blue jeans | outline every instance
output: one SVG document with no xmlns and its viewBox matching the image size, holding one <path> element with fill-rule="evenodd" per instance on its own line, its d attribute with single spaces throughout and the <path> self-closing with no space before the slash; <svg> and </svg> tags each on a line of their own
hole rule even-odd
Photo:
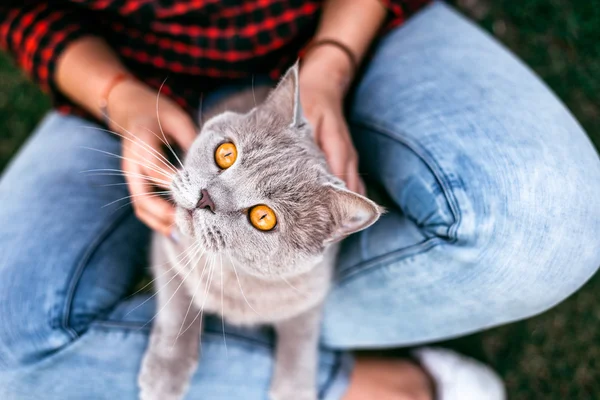
<svg viewBox="0 0 600 400">
<path fill-rule="evenodd" d="M 443 4 L 434 4 L 384 38 L 360 81 L 350 107 L 349 119 L 365 179 L 387 193 L 389 212 L 371 228 L 348 239 L 343 245 L 335 286 L 328 300 L 324 317 L 319 381 L 322 398 L 339 399 L 347 384 L 351 366 L 343 352 L 344 348 L 402 346 L 458 336 L 535 315 L 557 304 L 579 288 L 600 266 L 600 161 L 585 133 L 557 98 L 518 60 L 485 34 Z M 121 176 L 95 176 L 80 171 L 105 168 L 119 169 L 119 160 L 83 147 L 119 154 L 121 142 L 108 133 L 86 128 L 95 124 L 78 118 L 52 113 L 46 118 L 0 180 L 0 398 L 5 400 L 136 399 L 136 379 L 155 309 L 152 300 L 137 308 L 149 295 L 128 295 L 145 268 L 149 232 L 134 216 L 131 207 L 103 206 L 129 194 Z M 187 398 L 265 400 L 272 367 L 272 333 L 265 329 L 250 330 L 226 326 L 226 349 L 219 319 L 209 317 L 202 341 L 202 357 Z"/>
</svg>

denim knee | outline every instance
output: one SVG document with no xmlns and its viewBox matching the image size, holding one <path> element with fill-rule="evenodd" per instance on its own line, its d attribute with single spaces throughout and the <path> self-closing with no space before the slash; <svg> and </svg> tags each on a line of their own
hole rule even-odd
<svg viewBox="0 0 600 400">
<path fill-rule="evenodd" d="M 48 354 L 58 349 L 71 341 L 72 337 L 60 327 L 60 320 L 52 316 L 53 309 L 44 309 L 43 305 L 45 301 L 43 290 L 48 290 L 34 284 L 30 286 L 28 276 L 17 263 L 3 265 L 0 271 L 0 330 L 0 370 L 9 370 L 41 360 Z"/>
</svg>

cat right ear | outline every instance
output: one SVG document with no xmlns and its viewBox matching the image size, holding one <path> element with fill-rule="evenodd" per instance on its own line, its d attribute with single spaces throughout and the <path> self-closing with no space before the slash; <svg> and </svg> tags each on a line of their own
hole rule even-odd
<svg viewBox="0 0 600 400">
<path fill-rule="evenodd" d="M 307 122 L 303 113 L 300 99 L 299 80 L 299 62 L 296 62 L 284 75 L 274 90 L 270 94 L 265 102 L 264 106 L 270 111 L 279 115 L 288 123 L 290 128 L 300 128 Z"/>
<path fill-rule="evenodd" d="M 351 234 L 363 230 L 376 222 L 384 211 L 384 209 L 371 200 L 363 196 L 346 189 L 328 185 L 329 195 L 332 196 L 330 202 L 334 225 L 334 229 L 330 238 L 328 238 L 327 243 L 333 243 L 341 240 Z"/>
</svg>

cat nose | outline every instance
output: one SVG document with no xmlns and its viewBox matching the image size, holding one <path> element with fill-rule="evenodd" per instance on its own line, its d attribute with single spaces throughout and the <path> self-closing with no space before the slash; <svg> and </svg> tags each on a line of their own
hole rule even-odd
<svg viewBox="0 0 600 400">
<path fill-rule="evenodd" d="M 206 189 L 202 189 L 201 192 L 201 196 L 196 206 L 198 209 L 208 208 L 214 213 L 215 209 L 215 205 L 208 192 Z"/>
</svg>

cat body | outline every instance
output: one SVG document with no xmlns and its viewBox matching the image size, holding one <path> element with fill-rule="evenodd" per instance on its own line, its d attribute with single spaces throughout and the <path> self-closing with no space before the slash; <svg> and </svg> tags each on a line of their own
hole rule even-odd
<svg viewBox="0 0 600 400">
<path fill-rule="evenodd" d="M 139 376 L 140 400 L 178 400 L 184 397 L 192 375 L 198 364 L 199 348 L 203 313 L 217 314 L 234 325 L 273 325 L 277 336 L 273 376 L 269 395 L 272 400 L 317 400 L 318 339 L 322 305 L 330 287 L 339 241 L 348 235 L 368 227 L 378 219 L 382 210 L 371 200 L 347 190 L 342 181 L 329 172 L 325 158 L 315 142 L 311 126 L 303 116 L 298 89 L 298 66 L 294 65 L 271 92 L 264 88 L 237 94 L 216 105 L 207 117 L 200 134 L 187 154 L 183 169 L 174 176 L 171 191 L 176 207 L 176 225 L 184 235 L 178 243 L 159 235 L 153 238 L 152 259 L 158 309 Z"/>
<path fill-rule="evenodd" d="M 186 278 L 182 286 L 191 295 L 195 294 L 193 301 L 196 308 L 210 314 L 218 315 L 232 325 L 249 326 L 272 324 L 288 319 L 319 307 L 323 302 L 329 290 L 338 246 L 337 243 L 329 246 L 322 261 L 315 265 L 306 273 L 287 278 L 265 279 L 244 273 L 225 255 L 212 259 L 208 256 L 203 256 L 192 262 L 203 268 L 195 268 L 177 259 L 183 250 L 192 245 L 187 238 L 180 244 L 175 244 L 169 239 L 161 235 L 157 235 L 153 246 L 156 251 L 154 258 L 155 266 L 167 265 L 172 266 L 178 275 Z M 156 273 L 164 273 L 164 268 L 158 267 Z M 208 265 L 213 262 L 211 274 Z"/>
</svg>

